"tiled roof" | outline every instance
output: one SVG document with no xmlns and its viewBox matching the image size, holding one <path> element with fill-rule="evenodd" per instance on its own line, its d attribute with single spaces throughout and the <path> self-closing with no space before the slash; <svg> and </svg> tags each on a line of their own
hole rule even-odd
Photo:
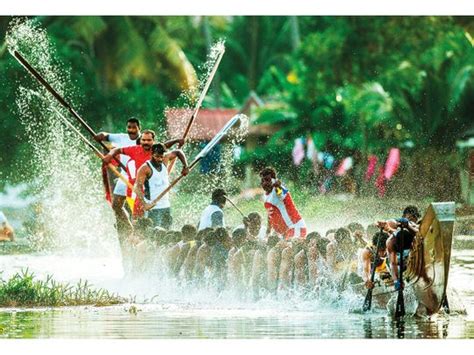
<svg viewBox="0 0 474 355">
<path fill-rule="evenodd" d="M 201 109 L 198 114 L 188 135 L 188 139 L 193 140 L 211 140 L 233 116 L 237 114 L 239 111 L 235 109 Z M 185 109 L 172 108 L 165 111 L 168 135 L 169 139 L 181 138 L 183 135 L 193 112 L 193 110 Z"/>
</svg>

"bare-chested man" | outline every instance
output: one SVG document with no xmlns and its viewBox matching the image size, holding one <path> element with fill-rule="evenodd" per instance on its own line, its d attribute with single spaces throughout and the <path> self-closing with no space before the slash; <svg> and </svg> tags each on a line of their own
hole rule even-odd
<svg viewBox="0 0 474 355">
<path fill-rule="evenodd" d="M 387 264 L 386 243 L 389 237 L 388 233 L 382 232 L 377 232 L 372 239 L 372 244 L 363 249 L 362 256 L 362 278 L 365 283 L 366 288 L 373 288 L 374 284 L 371 280 L 372 267 L 374 264 L 374 257 L 375 259 L 375 269 L 376 275 L 382 276 L 383 275 L 387 275 L 388 271 Z"/>
<path fill-rule="evenodd" d="M 244 291 L 247 277 L 246 271 L 244 266 L 246 262 L 245 258 L 246 256 L 242 248 L 247 238 L 247 231 L 243 228 L 236 228 L 232 234 L 232 240 L 233 246 L 229 252 L 228 259 L 228 268 L 227 277 L 229 286 L 234 289 L 241 293 Z"/>
</svg>

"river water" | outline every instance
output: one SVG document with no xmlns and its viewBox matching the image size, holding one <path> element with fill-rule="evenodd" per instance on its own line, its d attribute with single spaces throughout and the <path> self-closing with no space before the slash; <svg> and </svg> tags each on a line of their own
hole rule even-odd
<svg viewBox="0 0 474 355">
<path fill-rule="evenodd" d="M 229 338 L 344 338 L 348 339 L 375 338 L 474 338 L 474 294 L 471 281 L 474 274 L 474 250 L 455 242 L 449 286 L 458 296 L 451 302 L 454 308 L 465 308 L 467 314 L 436 315 L 430 318 L 407 317 L 402 324 L 397 323 L 382 309 L 363 315 L 349 310 L 363 301 L 358 295 L 350 295 L 339 302 L 326 302 L 322 299 L 310 301 L 297 297 L 282 299 L 264 299 L 257 302 L 236 298 L 230 294 L 217 294 L 202 290 L 183 290 L 169 284 L 154 284 L 147 276 L 124 280 L 120 259 L 116 257 L 87 258 L 74 256 L 28 255 L 0 255 L 0 267 L 4 278 L 26 267 L 40 277 L 52 273 L 57 280 L 74 281 L 80 278 L 89 280 L 95 285 L 124 295 L 136 295 L 135 303 L 109 307 L 86 307 L 22 309 L 0 309 L 0 338 L 154 338 L 210 338 L 214 339 Z M 462 299 L 462 307 L 457 304 Z"/>
</svg>

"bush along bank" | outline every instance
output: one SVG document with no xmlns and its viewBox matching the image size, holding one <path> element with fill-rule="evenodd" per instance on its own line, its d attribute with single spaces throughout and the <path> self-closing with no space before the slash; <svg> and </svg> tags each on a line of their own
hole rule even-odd
<svg viewBox="0 0 474 355">
<path fill-rule="evenodd" d="M 0 277 L 0 307 L 42 307 L 79 306 L 83 305 L 106 306 L 126 303 L 127 299 L 123 298 L 104 289 L 95 289 L 86 281 L 81 280 L 75 285 L 57 282 L 49 275 L 43 280 L 36 279 L 34 275 L 26 269 L 14 275 L 10 279 L 5 280 Z"/>
</svg>

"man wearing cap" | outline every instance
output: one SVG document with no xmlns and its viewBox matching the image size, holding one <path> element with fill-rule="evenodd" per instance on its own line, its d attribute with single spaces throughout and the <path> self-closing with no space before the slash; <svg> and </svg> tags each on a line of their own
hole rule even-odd
<svg viewBox="0 0 474 355">
<path fill-rule="evenodd" d="M 135 186 L 135 192 L 145 208 L 161 194 L 170 185 L 167 165 L 173 159 L 178 158 L 181 162 L 183 166 L 182 171 L 182 175 L 187 175 L 189 171 L 185 154 L 179 149 L 168 152 L 165 144 L 161 143 L 151 145 L 151 159 L 147 160 L 138 170 Z M 153 221 L 155 226 L 158 226 L 167 230 L 172 226 L 172 219 L 170 205 L 169 195 L 167 192 L 148 212 L 148 217 Z"/>
<path fill-rule="evenodd" d="M 211 198 L 211 203 L 203 212 L 199 224 L 198 231 L 202 230 L 206 228 L 210 228 L 225 227 L 224 215 L 222 210 L 225 205 L 227 195 L 224 189 L 218 188 L 213 191 Z"/>
</svg>

